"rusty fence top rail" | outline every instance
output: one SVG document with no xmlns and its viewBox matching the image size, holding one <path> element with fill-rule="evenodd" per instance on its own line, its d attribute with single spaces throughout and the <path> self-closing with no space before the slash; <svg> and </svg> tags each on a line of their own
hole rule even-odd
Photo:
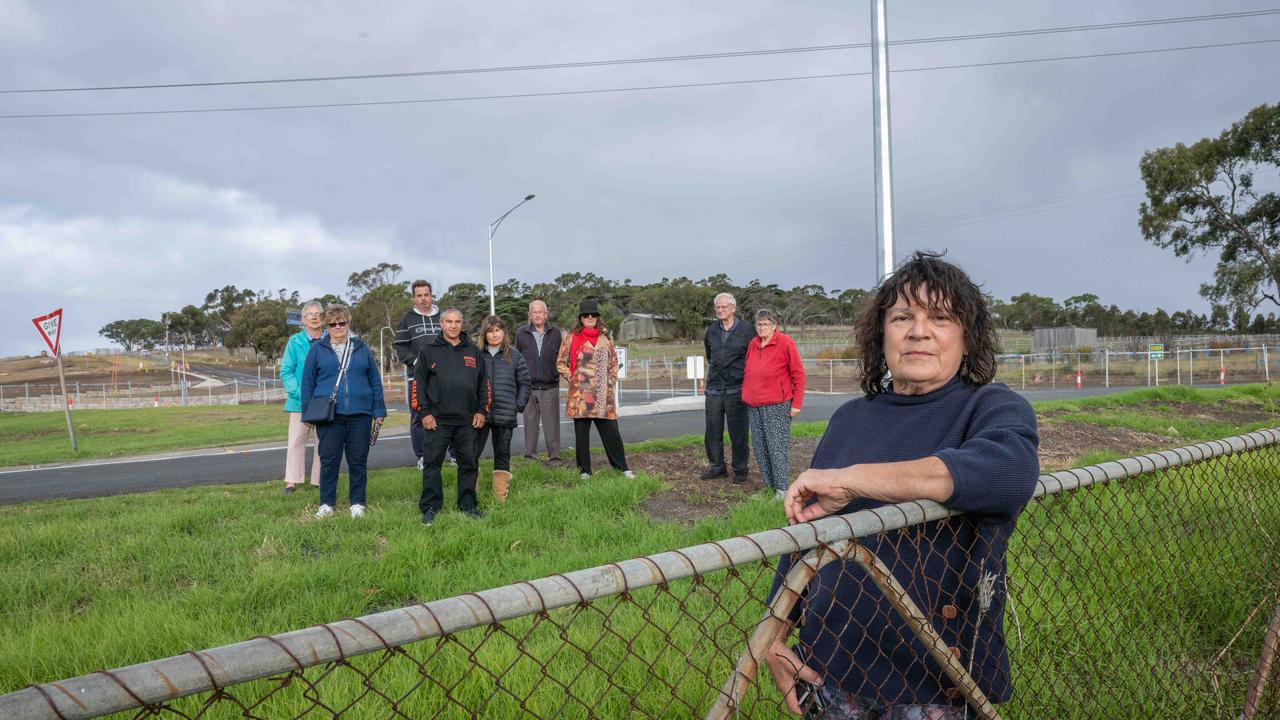
<svg viewBox="0 0 1280 720">
<path fill-rule="evenodd" d="M 197 694 L 420 641 L 705 574 L 835 542 L 910 526 L 957 514 L 932 501 L 914 501 L 751 534 L 472 593 L 227 645 L 25 688 L 0 696 L 0 718 L 42 720 L 90 718 Z M 1280 429 L 1266 429 L 1242 435 L 1039 476 L 1035 499 L 1091 485 L 1172 468 L 1280 443 Z"/>
</svg>

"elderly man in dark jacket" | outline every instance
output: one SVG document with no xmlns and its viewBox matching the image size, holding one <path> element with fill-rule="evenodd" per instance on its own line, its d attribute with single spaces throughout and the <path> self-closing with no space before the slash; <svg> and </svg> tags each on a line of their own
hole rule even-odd
<svg viewBox="0 0 1280 720">
<path fill-rule="evenodd" d="M 530 374 L 532 391 L 524 412 L 525 458 L 536 459 L 540 423 L 544 434 L 549 465 L 560 464 L 561 439 L 560 434 L 560 376 L 555 365 L 562 340 L 561 330 L 548 322 L 548 308 L 543 300 L 535 300 L 529 304 L 529 323 L 518 328 L 515 342 L 516 348 L 523 357 Z"/>
<path fill-rule="evenodd" d="M 718 321 L 707 328 L 704 340 L 707 368 L 705 398 L 705 433 L 704 442 L 709 465 L 702 475 L 703 480 L 726 476 L 723 435 L 727 421 L 732 453 L 733 482 L 739 484 L 746 481 L 748 473 L 748 411 L 742 400 L 742 389 L 748 344 L 756 335 L 753 325 L 735 317 L 736 301 L 730 293 L 719 293 L 713 303 Z"/>
</svg>

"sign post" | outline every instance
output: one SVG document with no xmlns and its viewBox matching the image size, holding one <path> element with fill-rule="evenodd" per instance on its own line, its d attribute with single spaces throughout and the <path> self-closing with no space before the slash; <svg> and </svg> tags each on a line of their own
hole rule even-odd
<svg viewBox="0 0 1280 720">
<path fill-rule="evenodd" d="M 1160 382 L 1159 367 L 1159 361 L 1164 358 L 1164 350 L 1165 348 L 1163 343 L 1149 344 L 1149 359 L 1154 362 L 1155 370 L 1155 384 L 1158 388 Z"/>
<path fill-rule="evenodd" d="M 627 378 L 628 351 L 626 347 L 615 346 L 615 351 L 618 363 L 618 373 L 616 377 L 614 390 L 615 394 L 615 403 L 617 407 L 621 407 L 620 383 Z"/>
<path fill-rule="evenodd" d="M 63 400 L 62 404 L 68 433 L 73 451 L 79 451 L 70 412 L 70 401 L 67 394 L 65 376 L 60 351 L 60 336 L 63 310 L 59 308 L 46 315 L 32 319 L 33 323 L 56 359 Z"/>
</svg>

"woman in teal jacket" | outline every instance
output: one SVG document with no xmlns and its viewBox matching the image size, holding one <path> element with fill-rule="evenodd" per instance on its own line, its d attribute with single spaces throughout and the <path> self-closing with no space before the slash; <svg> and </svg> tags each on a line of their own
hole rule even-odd
<svg viewBox="0 0 1280 720">
<path fill-rule="evenodd" d="M 301 420 L 302 403 L 300 398 L 301 378 L 306 358 L 312 344 L 324 335 L 323 319 L 324 309 L 318 301 L 310 301 L 304 305 L 301 312 L 304 329 L 295 334 L 288 340 L 280 367 L 280 376 L 287 394 L 284 409 L 289 415 L 288 441 L 284 482 L 284 494 L 291 494 L 306 477 L 306 446 L 313 429 Z M 321 464 L 319 457 L 319 446 L 317 441 L 313 455 L 310 484 L 319 488 Z"/>
</svg>

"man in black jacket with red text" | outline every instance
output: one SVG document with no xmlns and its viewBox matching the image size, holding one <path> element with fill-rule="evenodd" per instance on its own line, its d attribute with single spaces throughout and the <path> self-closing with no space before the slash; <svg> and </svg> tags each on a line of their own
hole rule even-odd
<svg viewBox="0 0 1280 720">
<path fill-rule="evenodd" d="M 423 525 L 431 525 L 443 504 L 441 469 L 447 449 L 451 444 L 457 451 L 457 508 L 474 519 L 481 517 L 476 498 L 477 460 L 475 453 L 475 430 L 483 426 L 489 403 L 488 389 L 481 352 L 462 330 L 463 314 L 456 308 L 448 308 L 441 315 L 441 334 L 421 350 L 415 362 L 413 403 L 425 431 L 424 450 L 423 488 L 419 503 Z"/>
</svg>

